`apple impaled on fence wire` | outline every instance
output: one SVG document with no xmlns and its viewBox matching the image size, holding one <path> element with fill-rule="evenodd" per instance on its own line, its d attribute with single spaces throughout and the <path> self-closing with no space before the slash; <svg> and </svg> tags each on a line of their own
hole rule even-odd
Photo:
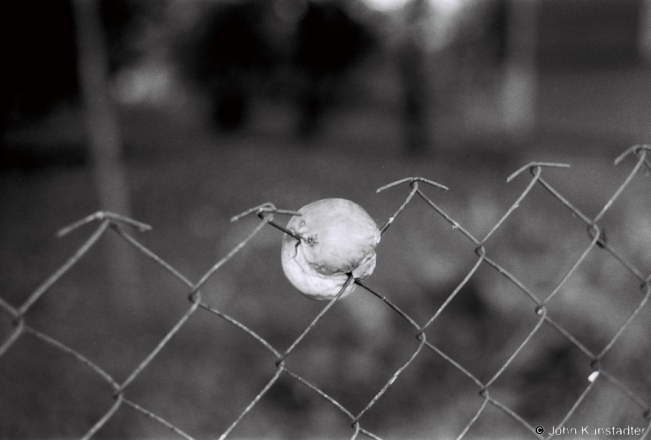
<svg viewBox="0 0 651 440">
<path fill-rule="evenodd" d="M 296 288 L 309 298 L 320 300 L 330 300 L 338 294 L 351 272 L 355 279 L 363 279 L 372 274 L 376 264 L 375 248 L 380 240 L 381 234 L 375 222 L 363 208 L 351 201 L 339 198 L 333 198 L 316 201 L 305 206 L 298 211 L 302 215 L 292 217 L 287 224 L 287 229 L 301 237 L 301 241 L 287 234 L 283 237 L 281 257 L 284 274 Z M 355 284 L 350 284 L 341 296 L 347 295 L 353 291 Z"/>
</svg>

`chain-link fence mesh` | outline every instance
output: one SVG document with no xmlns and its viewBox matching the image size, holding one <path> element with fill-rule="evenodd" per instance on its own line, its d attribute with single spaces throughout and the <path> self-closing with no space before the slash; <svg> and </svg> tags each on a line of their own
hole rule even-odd
<svg viewBox="0 0 651 440">
<path fill-rule="evenodd" d="M 469 381 L 477 392 L 478 406 L 454 434 L 458 439 L 474 437 L 473 427 L 481 417 L 494 417 L 496 409 L 521 427 L 513 436 L 545 439 L 560 436 L 651 438 L 651 398 L 649 391 L 651 360 L 646 358 L 647 347 L 637 347 L 642 355 L 636 362 L 642 366 L 636 369 L 620 368 L 633 360 L 621 357 L 616 349 L 627 332 L 637 331 L 649 336 L 651 326 L 646 315 L 651 291 L 651 261 L 634 262 L 620 246 L 606 235 L 602 220 L 633 181 L 651 170 L 650 146 L 637 144 L 615 160 L 616 165 L 632 156 L 638 159 L 628 175 L 593 218 L 585 214 L 542 176 L 549 167 L 569 167 L 558 163 L 531 163 L 512 174 L 507 180 L 524 179 L 523 172 L 530 171 L 532 177 L 517 199 L 481 239 L 477 237 L 438 205 L 430 192 L 446 188 L 436 182 L 420 177 L 409 177 L 379 188 L 377 192 L 408 190 L 405 200 L 380 228 L 383 235 L 405 215 L 405 208 L 419 199 L 426 204 L 433 216 L 439 216 L 450 225 L 449 234 L 460 234 L 474 249 L 474 262 L 463 278 L 436 308 L 424 311 L 428 319 L 417 318 L 403 310 L 400 299 L 390 299 L 381 288 L 371 287 L 372 278 L 363 282 L 350 276 L 340 293 L 351 283 L 359 285 L 355 295 L 367 295 L 407 325 L 410 335 L 403 345 L 415 344 L 397 368 L 381 383 L 375 384 L 375 390 L 362 409 L 353 410 L 325 390 L 328 384 L 317 384 L 292 369 L 291 358 L 298 346 L 309 344 L 309 334 L 320 331 L 318 323 L 332 311 L 339 295 L 325 305 L 288 347 L 277 347 L 251 328 L 254 323 L 234 318 L 204 299 L 201 288 L 262 231 L 270 226 L 288 232 L 275 220 L 277 216 L 292 215 L 293 211 L 278 209 L 271 203 L 260 205 L 234 217 L 233 222 L 249 215 L 257 215 L 261 221 L 248 235 L 194 283 L 172 265 L 138 241 L 128 230 L 131 226 L 141 231 L 151 229 L 147 225 L 114 213 L 97 212 L 61 230 L 58 236 L 64 236 L 85 225 L 97 223 L 96 229 L 69 259 L 19 305 L 14 306 L 0 296 L 0 305 L 8 331 L 0 343 L 0 363 L 7 362 L 13 348 L 30 336 L 72 358 L 108 386 L 106 393 L 114 398 L 113 406 L 89 427 L 83 438 L 93 437 L 119 412 L 131 409 L 168 429 L 170 434 L 190 439 L 193 435 L 130 398 L 130 388 L 135 380 L 143 375 L 177 333 L 199 314 L 204 313 L 224 321 L 270 354 L 275 371 L 248 404 L 236 410 L 238 414 L 221 433 L 220 439 L 233 438 L 237 429 L 282 379 L 294 380 L 349 421 L 351 439 L 363 437 L 378 439 L 382 433 L 371 432 L 364 424 L 367 413 L 382 402 L 390 388 L 402 386 L 399 377 L 410 374 L 410 366 L 423 357 L 434 356 Z M 107 232 L 116 234 L 135 248 L 142 256 L 151 260 L 185 285 L 190 304 L 185 312 L 156 344 L 154 349 L 140 356 L 141 361 L 124 380 L 118 380 L 77 348 L 68 345 L 30 324 L 30 313 L 43 297 Z M 472 373 L 476 366 L 468 366 L 463 359 L 449 353 L 432 335 L 436 324 L 455 301 L 460 301 L 464 288 L 476 277 L 480 268 L 488 268 L 514 289 L 504 295 L 520 295 L 529 305 L 534 321 L 528 332 L 514 336 L 517 344 L 507 344 L 505 359 L 491 372 Z M 528 197 L 535 186 L 543 187 L 553 198 L 559 208 L 553 215 L 570 215 L 584 224 L 586 231 L 583 248 L 574 250 L 578 257 L 566 262 L 563 274 L 542 273 L 543 278 L 559 279 L 552 290 L 540 292 L 492 255 L 489 240 L 507 227 L 505 223 Z M 536 336 L 551 329 L 580 352 L 579 363 L 588 368 L 579 393 L 559 418 L 546 420 L 541 424 L 511 406 L 509 397 L 501 392 L 500 382 L 525 350 L 536 350 Z M 590 257 L 597 252 L 607 252 L 622 270 L 634 279 L 640 290 L 623 321 L 619 322 L 603 343 L 595 349 L 566 319 L 558 319 L 555 307 L 560 298 L 571 294 L 568 284 Z M 634 412 L 627 420 L 636 422 L 621 425 L 621 419 L 592 422 L 581 410 L 592 397 L 598 405 L 613 405 Z M 527 365 L 527 372 L 542 376 L 547 365 Z M 420 393 L 437 394 L 437 389 L 419 389 Z M 649 344 L 651 338 L 639 337 L 633 341 Z M 499 434 L 483 431 L 480 436 L 489 437 Z M 604 388 L 614 388 L 616 392 L 600 393 Z M 354 390 L 357 384 L 347 382 L 346 387 Z M 44 354 L 35 364 L 47 362 Z M 615 290 L 609 295 L 624 295 L 622 291 Z M 404 337 L 397 334 L 392 339 Z"/>
</svg>

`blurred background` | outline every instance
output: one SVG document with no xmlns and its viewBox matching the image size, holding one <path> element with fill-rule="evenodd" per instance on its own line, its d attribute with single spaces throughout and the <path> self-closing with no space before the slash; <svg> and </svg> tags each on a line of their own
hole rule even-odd
<svg viewBox="0 0 651 440">
<path fill-rule="evenodd" d="M 595 216 L 631 170 L 632 158 L 615 168 L 611 161 L 626 148 L 651 139 L 651 1 L 637 0 L 37 0 L 1 3 L 3 63 L 0 163 L 0 298 L 17 307 L 82 244 L 90 227 L 57 240 L 56 230 L 100 209 L 126 214 L 154 228 L 137 238 L 194 282 L 254 229 L 255 217 L 230 224 L 230 217 L 266 201 L 291 210 L 323 197 L 343 197 L 359 203 L 382 225 L 406 197 L 407 187 L 374 194 L 378 187 L 407 176 L 422 176 L 449 186 L 450 192 L 430 191 L 442 208 L 478 238 L 486 234 L 524 188 L 525 177 L 506 184 L 506 176 L 532 160 L 570 163 L 573 168 L 544 170 L 548 180 L 588 216 Z M 188 309 L 187 288 L 110 233 L 27 312 L 27 323 L 78 350 L 121 383 Z M 127 397 L 199 439 L 219 437 L 273 375 L 275 358 L 247 334 L 200 309 L 126 391 Z M 357 293 L 336 305 L 287 360 L 287 366 L 357 414 L 417 348 L 411 326 L 360 288 Z M 0 438 L 69 438 L 82 436 L 113 404 L 111 389 L 78 362 L 29 336 L 23 336 L 0 360 Z M 474 245 L 416 199 L 381 239 L 376 273 L 366 282 L 424 325 L 475 263 Z M 268 227 L 211 278 L 202 290 L 204 302 L 241 321 L 283 352 L 325 305 L 301 297 L 283 276 L 280 261 L 281 231 Z M 531 301 L 494 270 L 483 266 L 427 332 L 428 339 L 484 382 L 493 376 L 537 322 Z M 455 438 L 482 404 L 476 385 L 442 358 L 424 351 L 362 420 L 362 426 L 384 438 Z M 583 224 L 538 187 L 487 244 L 488 253 L 544 299 L 590 243 Z M 587 385 L 591 361 L 551 327 L 545 326 L 492 387 L 491 394 L 534 425 L 557 425 Z M 639 281 L 604 252 L 594 251 L 549 305 L 551 314 L 593 352 L 601 351 L 640 301 Z M 350 421 L 322 398 L 284 374 L 233 433 L 232 438 L 349 438 Z M 643 274 L 651 271 L 651 200 L 648 173 L 638 177 L 602 220 L 610 239 Z M 647 306 L 602 362 L 645 399 L 651 395 L 650 311 Z M 642 411 L 613 386 L 597 386 L 572 419 L 577 425 L 647 427 Z M 163 438 L 171 432 L 124 406 L 98 433 L 96 438 Z M 468 438 L 518 438 L 526 433 L 508 415 L 489 407 L 469 432 Z M 0 341 L 12 332 L 11 318 L 0 314 Z"/>
</svg>

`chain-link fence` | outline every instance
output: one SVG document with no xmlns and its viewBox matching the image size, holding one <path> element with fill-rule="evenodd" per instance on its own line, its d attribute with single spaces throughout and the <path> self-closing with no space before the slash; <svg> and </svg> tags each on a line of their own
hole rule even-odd
<svg viewBox="0 0 651 440">
<path fill-rule="evenodd" d="M 180 438 L 192 438 L 193 432 L 187 432 L 130 397 L 130 388 L 137 378 L 148 373 L 147 369 L 176 335 L 199 314 L 206 313 L 222 320 L 271 355 L 275 371 L 248 404 L 236 410 L 238 414 L 221 433 L 220 439 L 235 438 L 235 431 L 284 378 L 299 384 L 349 422 L 351 439 L 363 437 L 379 439 L 382 433 L 371 432 L 364 422 L 369 410 L 380 406 L 391 387 L 401 387 L 400 377 L 409 375 L 418 359 L 433 356 L 463 376 L 476 390 L 477 410 L 463 421 L 455 435 L 458 439 L 475 437 L 473 428 L 481 417 L 492 417 L 495 409 L 519 425 L 518 432 L 506 435 L 544 439 L 555 437 L 610 437 L 651 438 L 651 363 L 647 347 L 637 347 L 642 354 L 634 361 L 642 367 L 635 369 L 619 368 L 633 360 L 621 357 L 616 349 L 628 332 L 645 335 L 633 339 L 633 344 L 648 344 L 651 340 L 651 325 L 648 321 L 648 303 L 651 293 L 651 261 L 633 261 L 624 249 L 606 235 L 603 219 L 633 180 L 651 171 L 650 146 L 637 144 L 615 160 L 616 165 L 633 155 L 638 160 L 624 180 L 595 216 L 589 217 L 542 176 L 549 167 L 566 168 L 565 164 L 540 162 L 526 165 L 511 175 L 507 180 L 522 179 L 524 172 L 530 171 L 532 177 L 517 199 L 482 238 L 478 238 L 437 204 L 429 192 L 447 188 L 426 178 L 409 177 L 379 188 L 377 192 L 407 190 L 407 196 L 399 207 L 380 228 L 383 235 L 405 215 L 404 208 L 420 199 L 429 207 L 433 216 L 439 216 L 451 226 L 449 234 L 460 234 L 474 249 L 474 262 L 463 278 L 434 309 L 424 311 L 428 318 L 424 320 L 406 312 L 399 299 L 392 299 L 378 288 L 371 286 L 373 278 L 363 282 L 350 276 L 337 297 L 327 303 L 287 347 L 276 347 L 244 319 L 236 319 L 203 298 L 202 287 L 253 240 L 259 232 L 271 226 L 288 233 L 276 220 L 277 216 L 292 215 L 293 211 L 278 209 L 271 203 L 265 203 L 232 218 L 233 222 L 250 215 L 258 215 L 260 223 L 195 283 L 127 232 L 130 226 L 143 232 L 150 226 L 117 214 L 102 212 L 95 213 L 61 230 L 58 236 L 65 236 L 87 224 L 97 224 L 96 229 L 71 258 L 50 276 L 18 306 L 13 306 L 0 296 L 0 307 L 7 331 L 0 344 L 0 364 L 7 361 L 13 348 L 30 336 L 69 356 L 107 385 L 115 403 L 90 427 L 83 438 L 94 437 L 118 412 L 133 410 L 161 425 Z M 186 285 L 190 304 L 181 318 L 177 320 L 149 353 L 142 353 L 140 364 L 123 380 L 118 380 L 77 348 L 70 346 L 30 324 L 30 313 L 46 292 L 80 261 L 107 231 L 117 234 L 142 254 Z M 355 295 L 366 295 L 406 324 L 411 335 L 404 345 L 417 341 L 408 354 L 384 381 L 375 385 L 374 393 L 361 409 L 353 410 L 327 391 L 327 385 L 308 380 L 293 369 L 291 359 L 298 347 L 310 343 L 309 335 L 320 330 L 319 322 L 332 311 L 340 295 L 351 282 L 358 285 Z M 504 295 L 520 295 L 530 306 L 534 324 L 526 333 L 514 336 L 519 342 L 506 347 L 507 353 L 494 372 L 478 374 L 461 359 L 445 349 L 432 334 L 435 325 L 455 301 L 460 301 L 465 288 L 477 275 L 480 268 L 488 268 L 514 289 Z M 567 213 L 584 224 L 587 232 L 577 258 L 567 262 L 563 273 L 541 274 L 551 279 L 559 279 L 552 290 L 540 292 L 493 256 L 488 241 L 506 228 L 505 224 L 537 185 L 552 195 L 559 209 L 553 215 L 563 216 Z M 559 419 L 535 420 L 515 410 L 508 396 L 500 393 L 499 381 L 503 380 L 525 350 L 536 350 L 536 335 L 549 330 L 555 332 L 580 353 L 579 363 L 588 368 L 578 395 Z M 624 320 L 616 325 L 605 341 L 596 349 L 566 320 L 557 318 L 555 305 L 561 297 L 571 294 L 568 284 L 590 257 L 596 252 L 607 252 L 628 276 L 633 278 L 640 289 Z M 634 413 L 625 419 L 591 421 L 581 410 L 592 397 L 598 405 L 614 405 Z M 526 366 L 532 374 L 542 375 L 547 364 Z M 422 388 L 417 392 L 435 394 L 440 391 Z M 483 431 L 481 437 L 491 437 L 499 434 Z M 35 364 L 47 362 L 45 357 L 34 360 Z M 347 382 L 346 387 L 354 390 L 357 384 Z M 609 295 L 624 295 L 622 291 L 614 290 Z M 605 388 L 613 388 L 614 392 L 600 393 Z M 391 339 L 404 337 L 393 333 Z"/>
</svg>

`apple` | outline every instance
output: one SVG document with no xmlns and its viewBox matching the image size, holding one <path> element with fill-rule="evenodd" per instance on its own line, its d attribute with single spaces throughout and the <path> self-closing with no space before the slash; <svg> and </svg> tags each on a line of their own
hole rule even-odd
<svg viewBox="0 0 651 440">
<path fill-rule="evenodd" d="M 297 212 L 302 214 L 291 217 L 287 225 L 288 230 L 301 237 L 301 241 L 288 234 L 283 237 L 281 255 L 283 271 L 291 283 L 307 297 L 318 300 L 330 300 L 338 294 L 351 273 L 355 279 L 363 279 L 371 275 L 376 265 L 376 257 L 375 248 L 381 239 L 381 234 L 376 223 L 362 207 L 351 201 L 340 198 L 330 198 L 316 201 L 303 207 Z M 355 284 L 351 283 L 341 297 L 346 296 L 354 290 Z"/>
</svg>

